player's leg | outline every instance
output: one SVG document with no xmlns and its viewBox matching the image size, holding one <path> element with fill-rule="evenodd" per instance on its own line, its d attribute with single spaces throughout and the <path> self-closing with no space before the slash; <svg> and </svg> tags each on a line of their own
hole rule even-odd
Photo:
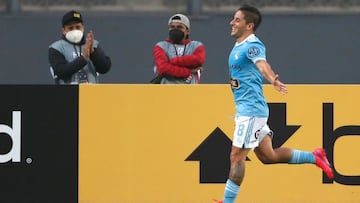
<svg viewBox="0 0 360 203">
<path fill-rule="evenodd" d="M 262 126 L 266 124 L 266 119 L 262 118 L 246 117 L 235 117 L 235 128 L 234 133 L 233 144 L 230 156 L 230 168 L 229 177 L 226 183 L 224 192 L 224 196 L 223 201 L 219 202 L 228 203 L 234 203 L 238 193 L 245 174 L 245 169 L 246 157 L 249 151 L 254 148 L 258 146 L 258 140 L 254 133 L 263 127 Z"/>
<path fill-rule="evenodd" d="M 225 185 L 223 203 L 234 203 L 240 189 L 240 186 L 243 180 L 245 173 L 245 169 L 246 157 L 250 149 L 242 149 L 235 146 L 232 146 L 232 148 L 230 156 L 230 168 L 229 177 Z"/>
<path fill-rule="evenodd" d="M 301 164 L 310 163 L 315 164 L 323 170 L 329 178 L 333 178 L 333 172 L 331 167 L 326 157 L 326 152 L 322 149 L 317 149 L 312 152 L 305 151 L 292 149 L 284 147 L 273 149 L 272 142 L 272 132 L 266 124 L 259 132 L 259 145 L 254 151 L 257 156 L 262 163 L 267 164 L 285 163 L 292 164 Z"/>
<path fill-rule="evenodd" d="M 273 149 L 272 142 L 272 138 L 268 135 L 266 135 L 259 144 L 259 146 L 258 147 L 254 149 L 255 154 L 262 163 L 267 164 L 284 163 L 288 163 L 292 156 L 292 149 L 284 147 L 276 148 L 278 149 Z"/>
<path fill-rule="evenodd" d="M 232 147 L 232 148 L 230 156 L 230 166 L 229 179 L 234 183 L 237 185 L 241 185 L 242 182 L 244 177 L 245 171 L 245 165 L 246 157 L 250 149 L 243 149 L 233 146 Z"/>
</svg>

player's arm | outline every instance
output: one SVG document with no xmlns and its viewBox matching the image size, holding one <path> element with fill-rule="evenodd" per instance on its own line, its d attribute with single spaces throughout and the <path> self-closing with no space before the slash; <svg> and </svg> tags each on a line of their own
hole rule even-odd
<svg viewBox="0 0 360 203">
<path fill-rule="evenodd" d="M 256 65 L 259 70 L 264 77 L 266 79 L 273 85 L 276 90 L 283 94 L 285 94 L 288 92 L 287 89 L 286 85 L 280 81 L 279 76 L 278 74 L 275 74 L 270 65 L 266 60 L 258 60 L 256 63 Z"/>
</svg>

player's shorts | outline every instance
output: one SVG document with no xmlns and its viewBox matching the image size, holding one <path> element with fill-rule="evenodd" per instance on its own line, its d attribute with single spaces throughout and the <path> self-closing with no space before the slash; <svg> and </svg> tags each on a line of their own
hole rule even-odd
<svg viewBox="0 0 360 203">
<path fill-rule="evenodd" d="M 272 136 L 272 132 L 267 124 L 267 117 L 252 117 L 240 116 L 236 116 L 235 119 L 235 128 L 233 136 L 234 136 L 233 142 L 232 144 L 237 147 L 247 149 L 253 149 L 257 147 L 263 138 L 267 135 L 268 135 Z"/>
</svg>

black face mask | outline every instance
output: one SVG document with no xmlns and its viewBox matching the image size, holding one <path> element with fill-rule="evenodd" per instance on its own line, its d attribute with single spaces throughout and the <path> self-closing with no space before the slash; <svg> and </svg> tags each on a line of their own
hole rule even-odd
<svg viewBox="0 0 360 203">
<path fill-rule="evenodd" d="M 184 36 L 184 32 L 180 31 L 182 30 L 177 29 L 173 29 L 169 31 L 169 38 L 176 44 L 178 44 L 183 40 Z"/>
</svg>

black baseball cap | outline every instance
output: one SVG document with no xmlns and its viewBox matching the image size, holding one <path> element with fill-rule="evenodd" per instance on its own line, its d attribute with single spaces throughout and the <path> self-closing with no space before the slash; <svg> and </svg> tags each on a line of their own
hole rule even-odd
<svg viewBox="0 0 360 203">
<path fill-rule="evenodd" d="M 70 11 L 64 14 L 63 18 L 62 19 L 62 25 L 63 27 L 71 22 L 79 22 L 83 23 L 82 15 L 78 12 L 73 10 L 71 11 Z"/>
</svg>

